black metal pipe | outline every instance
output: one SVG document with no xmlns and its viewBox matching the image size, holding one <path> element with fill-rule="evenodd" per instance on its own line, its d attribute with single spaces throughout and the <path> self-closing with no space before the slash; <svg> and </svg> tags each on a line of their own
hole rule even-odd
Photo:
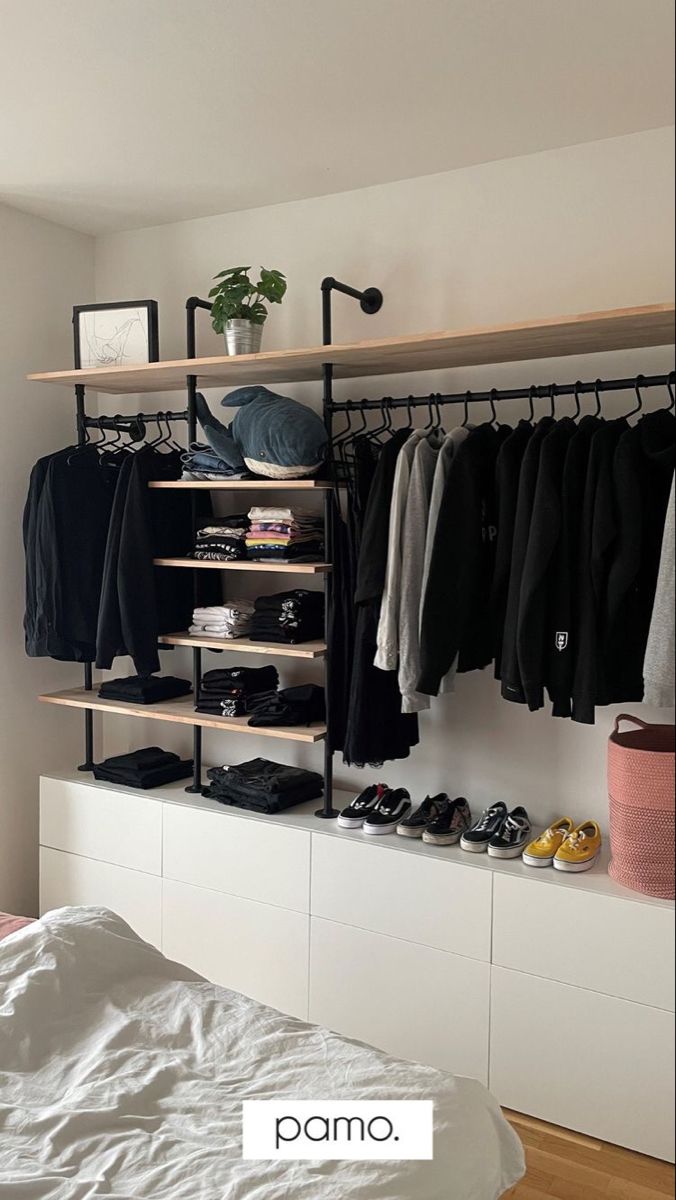
<svg viewBox="0 0 676 1200">
<path fill-rule="evenodd" d="M 451 394 L 439 394 L 431 393 L 425 396 L 389 397 L 373 400 L 366 399 L 330 402 L 331 412 L 393 408 L 426 407 L 432 402 L 436 404 L 452 404 L 488 402 L 492 399 L 497 400 L 552 398 L 607 392 L 660 387 L 676 383 L 676 371 L 668 374 L 648 376 L 637 376 L 614 380 L 578 381 L 574 383 L 542 385 L 509 389 L 492 389 L 485 391 L 468 391 Z"/>
<path fill-rule="evenodd" d="M 333 585 L 332 572 L 326 572 L 324 579 L 325 613 L 324 621 L 325 641 L 327 648 L 325 659 L 324 684 L 327 731 L 324 744 L 324 800 L 322 808 L 314 814 L 321 819 L 333 819 L 338 816 L 338 810 L 333 807 L 333 753 L 331 711 L 331 656 L 328 652 L 333 600 Z M 332 523 L 333 519 L 333 493 L 327 489 L 324 493 L 324 533 L 326 562 L 332 562 L 333 552 Z"/>
<path fill-rule="evenodd" d="M 193 783 L 186 787 L 185 791 L 190 794 L 202 794 L 202 728 L 196 725 L 193 730 Z M 201 649 L 193 649 L 193 700 L 196 705 L 201 684 L 202 666 L 202 656 Z"/>
<path fill-rule="evenodd" d="M 77 769 L 81 772 L 92 772 L 94 764 L 93 709 L 85 709 L 84 714 L 85 748 L 85 760 Z M 85 385 L 79 384 L 75 386 L 76 408 L 77 440 L 78 445 L 84 445 L 86 441 L 86 430 L 88 423 L 85 405 L 86 392 Z M 84 667 L 84 688 L 88 691 L 93 690 L 93 674 L 91 662 L 85 662 Z"/>
<path fill-rule="evenodd" d="M 83 428 L 94 428 L 118 431 L 139 421 L 148 422 L 153 422 L 157 419 L 158 413 L 139 413 L 131 415 L 120 415 L 112 416 L 105 414 L 97 416 L 83 416 Z M 187 421 L 189 417 L 188 408 L 177 412 L 169 411 L 162 411 L 162 418 L 171 421 Z"/>
</svg>

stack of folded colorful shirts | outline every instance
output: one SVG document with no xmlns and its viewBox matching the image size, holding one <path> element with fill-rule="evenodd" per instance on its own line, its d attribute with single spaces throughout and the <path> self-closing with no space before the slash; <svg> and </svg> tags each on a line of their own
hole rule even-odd
<svg viewBox="0 0 676 1200">
<path fill-rule="evenodd" d="M 209 561 L 237 561 L 247 558 L 246 538 L 249 528 L 249 520 L 247 514 L 236 514 L 225 517 L 212 517 L 197 532 L 193 555 L 195 559 Z"/>
<path fill-rule="evenodd" d="M 147 677 L 131 676 L 104 681 L 97 695 L 101 698 L 122 701 L 137 704 L 151 704 L 187 695 L 193 690 L 190 681 L 170 676 L 151 676 Z"/>
<path fill-rule="evenodd" d="M 182 479 L 195 481 L 204 480 L 225 481 L 252 478 L 251 473 L 245 468 L 234 468 L 224 460 L 219 457 L 212 447 L 206 444 L 193 443 L 187 452 L 182 455 L 183 468 Z"/>
<path fill-rule="evenodd" d="M 252 702 L 249 709 L 252 713 L 247 724 L 254 727 L 307 726 L 325 719 L 326 714 L 324 689 L 315 685 L 307 684 L 280 690 L 275 694 Z"/>
<path fill-rule="evenodd" d="M 209 671 L 202 678 L 195 711 L 229 717 L 241 717 L 253 711 L 252 706 L 276 696 L 279 680 L 277 670 L 273 665 L 259 668 L 237 667 Z"/>
<path fill-rule="evenodd" d="M 295 589 L 290 591 L 259 597 L 255 602 L 250 634 L 251 640 L 271 643 L 296 644 L 321 639 L 324 634 L 324 592 Z"/>
<path fill-rule="evenodd" d="M 302 509 L 255 507 L 248 513 L 251 524 L 246 540 L 248 558 L 258 561 L 305 562 L 321 561 L 324 553 L 324 531 L 323 520 L 312 513 Z"/>
<path fill-rule="evenodd" d="M 165 751 L 158 747 L 149 747 L 126 754 L 111 757 L 94 766 L 93 771 L 95 779 L 140 789 L 148 789 L 188 777 L 192 774 L 193 760 L 181 760 L 177 754 Z"/>
<path fill-rule="evenodd" d="M 254 607 L 250 601 L 240 600 L 226 601 L 220 606 L 199 607 L 194 610 L 190 633 L 196 635 L 204 634 L 229 640 L 249 636 Z"/>
<path fill-rule="evenodd" d="M 254 759 L 236 766 L 211 768 L 206 772 L 211 784 L 204 794 L 222 803 L 269 814 L 274 814 L 299 804 L 320 798 L 323 793 L 323 777 L 315 772 L 280 764 L 264 759 Z"/>
</svg>

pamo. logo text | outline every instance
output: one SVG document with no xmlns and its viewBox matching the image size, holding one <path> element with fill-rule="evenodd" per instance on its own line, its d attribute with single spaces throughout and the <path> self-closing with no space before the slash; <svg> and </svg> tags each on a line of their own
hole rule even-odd
<svg viewBox="0 0 676 1200">
<path fill-rule="evenodd" d="M 360 1102 L 338 1101 L 293 1102 L 279 1101 L 246 1101 L 243 1105 L 243 1158 L 259 1160 L 431 1160 L 433 1156 L 433 1133 L 434 1107 L 432 1101 L 404 1101 Z"/>
</svg>

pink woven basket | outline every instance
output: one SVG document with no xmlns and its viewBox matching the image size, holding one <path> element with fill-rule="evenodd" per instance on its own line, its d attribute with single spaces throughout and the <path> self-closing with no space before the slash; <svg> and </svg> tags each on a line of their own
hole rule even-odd
<svg viewBox="0 0 676 1200">
<path fill-rule="evenodd" d="M 610 807 L 611 876 L 622 885 L 653 896 L 670 899 L 675 898 L 675 861 L 676 799 L 675 792 L 676 726 L 649 724 L 630 714 L 619 714 L 608 744 L 608 779 Z M 619 728 L 622 721 L 629 721 L 640 728 L 622 733 Z"/>
</svg>

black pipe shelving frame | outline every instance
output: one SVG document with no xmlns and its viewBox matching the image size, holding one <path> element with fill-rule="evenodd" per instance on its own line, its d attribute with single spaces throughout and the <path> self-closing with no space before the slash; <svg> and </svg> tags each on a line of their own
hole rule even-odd
<svg viewBox="0 0 676 1200">
<path fill-rule="evenodd" d="M 86 413 L 86 390 L 83 384 L 75 385 L 77 439 L 79 446 L 87 442 L 89 429 L 124 431 L 140 440 L 145 435 L 145 425 L 158 420 L 186 422 L 187 428 L 187 443 L 192 445 L 197 436 L 196 398 L 199 378 L 189 373 L 186 377 L 187 409 L 111 416 L 106 414 L 91 416 Z M 329 635 L 333 598 L 332 571 L 324 573 L 325 603 L 325 659 L 326 733 L 324 749 L 324 806 L 315 814 L 323 820 L 338 815 L 332 804 L 333 780 L 333 754 L 331 738 L 330 692 L 331 666 Z M 379 312 L 384 298 L 378 288 L 356 289 L 330 276 L 321 282 L 322 308 L 322 345 L 329 346 L 332 342 L 332 293 L 337 292 L 358 300 L 362 311 L 368 315 Z M 192 295 L 186 302 L 186 346 L 188 359 L 196 358 L 197 312 L 201 310 L 211 312 L 211 302 Z M 333 368 L 329 360 L 322 364 L 323 393 L 322 408 L 329 446 L 332 440 Z M 196 725 L 193 730 L 193 781 L 185 790 L 192 794 L 202 794 L 202 728 Z M 334 517 L 334 488 L 323 488 L 323 508 L 326 561 L 332 562 L 332 525 Z M 82 772 L 93 772 L 94 766 L 93 709 L 85 709 L 85 760 L 77 769 Z M 192 652 L 193 692 L 197 696 L 202 678 L 202 649 L 195 647 Z M 84 663 L 84 689 L 93 692 L 93 663 Z M 193 532 L 197 522 L 197 498 L 193 490 L 191 497 Z M 198 585 L 198 568 L 194 572 L 194 594 L 196 598 Z M 279 489 L 284 491 L 284 481 L 279 480 Z M 250 486 L 255 490 L 255 479 Z"/>
</svg>

